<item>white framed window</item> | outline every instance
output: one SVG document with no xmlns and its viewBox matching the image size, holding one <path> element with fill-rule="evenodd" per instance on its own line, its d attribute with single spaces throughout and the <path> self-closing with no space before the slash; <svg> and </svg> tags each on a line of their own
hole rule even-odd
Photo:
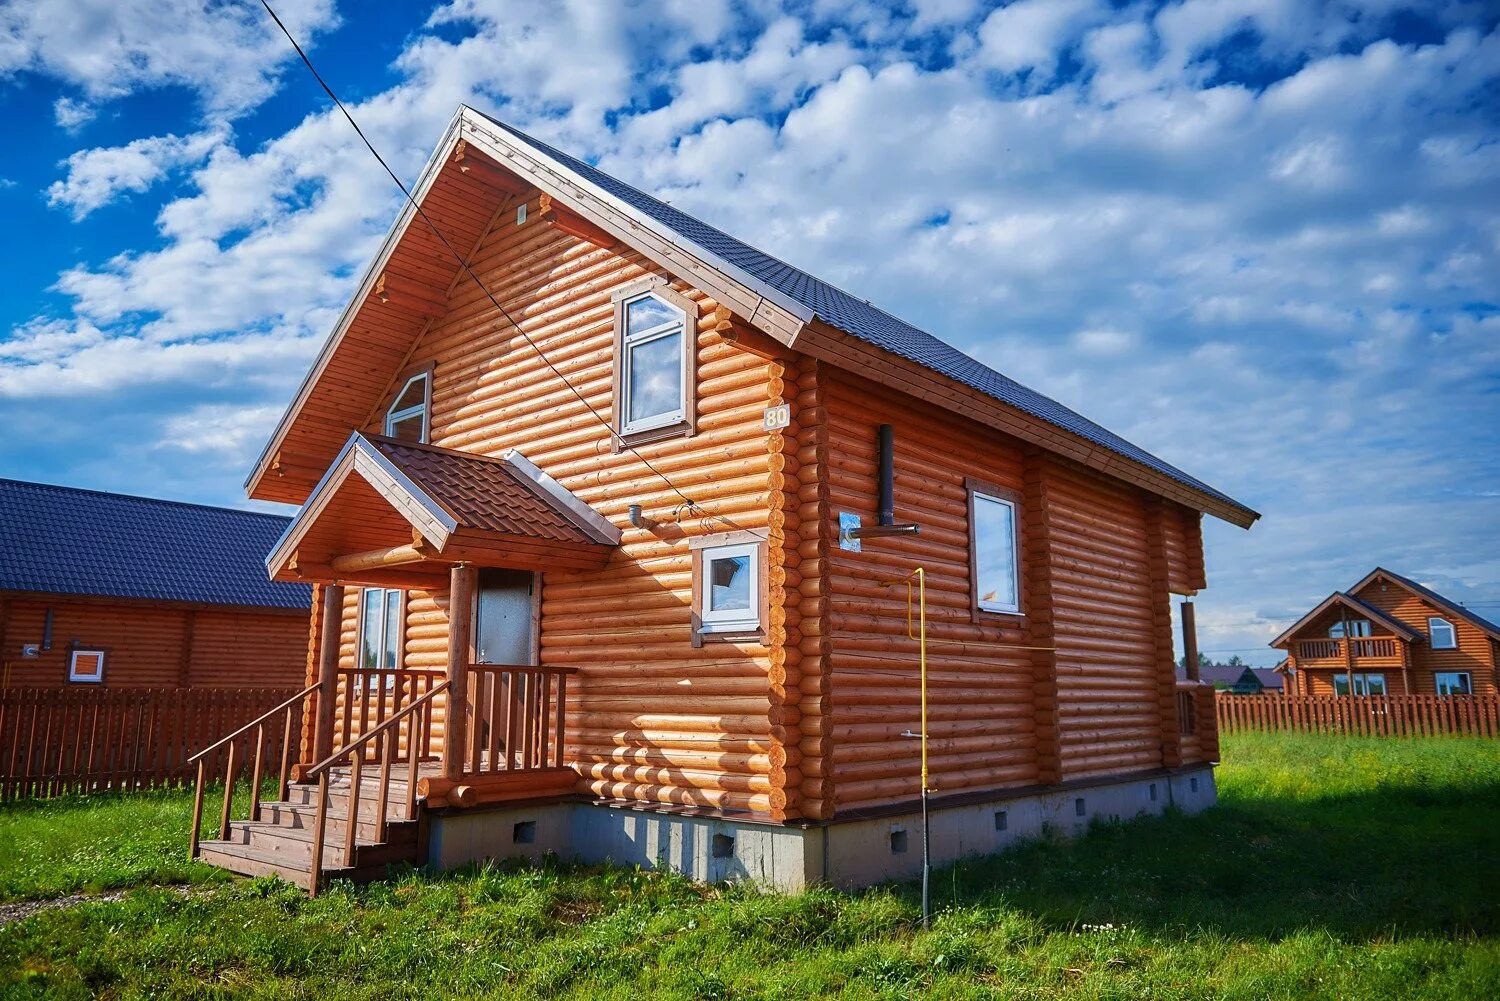
<svg viewBox="0 0 1500 1001">
<path fill-rule="evenodd" d="M 1372 636 L 1372 629 L 1371 622 L 1366 619 L 1358 618 L 1336 622 L 1331 625 L 1328 634 L 1330 638 L 1339 639 L 1346 635 L 1351 638 L 1366 638 Z"/>
<path fill-rule="evenodd" d="M 1458 645 L 1456 635 L 1456 631 L 1452 623 L 1442 617 L 1430 617 L 1428 621 L 1430 645 L 1432 649 L 1456 649 Z"/>
<path fill-rule="evenodd" d="M 1355 672 L 1352 677 L 1355 696 L 1383 696 L 1388 694 L 1384 672 Z M 1350 678 L 1347 672 L 1341 672 L 1332 677 L 1336 696 L 1348 696 Z"/>
<path fill-rule="evenodd" d="M 102 683 L 106 657 L 105 651 L 98 649 L 80 649 L 71 650 L 69 658 L 69 681 L 80 683 Z"/>
<path fill-rule="evenodd" d="M 402 666 L 402 611 L 404 592 L 396 589 L 367 588 L 362 591 L 359 636 L 359 668 L 369 671 L 394 671 Z M 386 687 L 393 687 L 394 674 L 386 678 Z"/>
<path fill-rule="evenodd" d="M 1019 527 L 1019 495 L 1012 491 L 971 481 L 969 486 L 969 504 L 973 609 L 975 613 L 1006 614 L 1021 614 L 1021 599 Z"/>
<path fill-rule="evenodd" d="M 733 545 L 705 546 L 699 552 L 698 618 L 700 631 L 704 633 L 744 633 L 758 631 L 761 626 L 761 547 L 759 543 L 747 542 Z"/>
<path fill-rule="evenodd" d="M 619 301 L 617 313 L 617 384 L 618 430 L 624 436 L 678 426 L 689 421 L 689 328 L 687 311 L 659 292 L 653 291 L 632 296 Z"/>
<path fill-rule="evenodd" d="M 386 414 L 384 432 L 386 436 L 405 441 L 425 443 L 430 439 L 430 427 L 431 371 L 421 371 L 407 378 L 395 396 Z"/>
<path fill-rule="evenodd" d="M 1435 672 L 1435 679 L 1436 692 L 1439 696 L 1462 695 L 1473 695 L 1471 674 L 1467 672 Z"/>
</svg>

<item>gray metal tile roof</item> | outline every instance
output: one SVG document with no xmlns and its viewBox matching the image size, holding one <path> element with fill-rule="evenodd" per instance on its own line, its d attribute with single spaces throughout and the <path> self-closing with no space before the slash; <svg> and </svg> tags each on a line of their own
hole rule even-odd
<svg viewBox="0 0 1500 1001">
<path fill-rule="evenodd" d="M 0 478 L 0 590 L 132 598 L 244 607 L 309 609 L 312 591 L 305 584 L 273 582 L 267 576 L 262 558 L 290 521 L 279 516 Z"/>
<path fill-rule="evenodd" d="M 1252 513 L 1248 507 L 1061 404 L 992 369 L 949 344 L 863 300 L 748 245 L 714 227 L 500 121 L 485 116 L 490 122 L 621 202 L 795 300 L 829 324 L 857 338 L 947 376 L 978 391 L 1228 504 Z"/>
</svg>

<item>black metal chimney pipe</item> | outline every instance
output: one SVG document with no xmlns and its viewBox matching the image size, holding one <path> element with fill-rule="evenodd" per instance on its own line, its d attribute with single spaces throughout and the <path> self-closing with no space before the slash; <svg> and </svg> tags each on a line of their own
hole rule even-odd
<svg viewBox="0 0 1500 1001">
<path fill-rule="evenodd" d="M 882 526 L 890 526 L 895 524 L 894 508 L 894 470 L 893 447 L 893 427 L 889 424 L 880 424 L 878 430 L 878 524 Z"/>
</svg>

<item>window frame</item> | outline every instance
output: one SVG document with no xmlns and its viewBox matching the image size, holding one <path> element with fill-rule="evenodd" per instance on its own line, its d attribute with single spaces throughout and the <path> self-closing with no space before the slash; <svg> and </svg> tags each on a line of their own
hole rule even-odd
<svg viewBox="0 0 1500 1001">
<path fill-rule="evenodd" d="M 1023 499 L 1020 491 L 990 482 L 967 477 L 964 481 L 968 524 L 968 553 L 970 569 L 970 595 L 971 619 L 976 623 L 994 622 L 1012 623 L 1026 615 L 1026 601 L 1023 570 L 1024 562 Z M 1012 508 L 1013 570 L 1015 590 L 1014 607 L 986 607 L 981 598 L 981 590 L 976 505 L 978 499 L 1004 504 Z"/>
<path fill-rule="evenodd" d="M 361 587 L 357 607 L 357 624 L 355 650 L 355 666 L 359 689 L 363 690 L 367 673 L 400 671 L 404 669 L 407 591 L 396 588 L 374 587 Z M 396 624 L 394 663 L 390 666 L 378 665 L 369 668 L 363 664 L 366 633 L 366 610 L 367 596 L 373 593 L 382 594 L 380 616 L 381 655 L 385 652 L 384 641 L 389 625 L 390 606 L 388 598 L 391 593 L 398 596 L 395 608 Z M 386 689 L 394 687 L 394 675 L 390 675 L 386 682 Z"/>
<path fill-rule="evenodd" d="M 694 434 L 696 429 L 696 348 L 698 332 L 698 313 L 696 303 L 670 288 L 664 278 L 654 276 L 619 288 L 612 296 L 614 308 L 612 426 L 616 436 L 612 444 L 617 453 L 625 445 L 633 445 Z M 629 377 L 631 369 L 631 351 L 636 347 L 670 335 L 673 327 L 667 323 L 627 339 L 625 319 L 628 304 L 652 296 L 682 317 L 680 359 L 681 398 L 678 410 L 632 424 L 629 419 Z"/>
<path fill-rule="evenodd" d="M 1352 673 L 1354 693 L 1354 697 L 1370 697 L 1369 678 L 1379 678 L 1382 689 L 1381 696 L 1387 696 L 1391 694 L 1385 671 L 1357 671 Z M 1339 692 L 1339 686 L 1341 682 L 1347 686 L 1350 682 L 1350 672 L 1340 671 L 1333 674 L 1332 683 L 1335 697 L 1346 697 L 1350 694 L 1349 690 Z M 1359 692 L 1360 687 L 1365 690 Z"/>
<path fill-rule="evenodd" d="M 694 647 L 700 646 L 707 642 L 739 642 L 764 640 L 767 636 L 768 598 L 766 559 L 767 549 L 765 541 L 756 533 L 747 530 L 701 536 L 691 540 L 692 560 L 692 634 Z M 751 558 L 752 576 L 751 607 L 744 618 L 721 620 L 706 618 L 710 596 L 709 569 L 715 558 L 726 558 L 747 553 Z"/>
<path fill-rule="evenodd" d="M 415 416 L 421 416 L 421 434 L 418 442 L 425 444 L 430 443 L 431 433 L 431 408 L 434 365 L 428 364 L 407 370 L 397 378 L 398 387 L 392 395 L 382 423 L 382 432 L 385 437 L 398 438 L 392 428 L 393 423 L 408 420 Z M 399 412 L 395 408 L 397 403 L 417 380 L 423 380 L 423 398 L 421 404 L 402 408 Z"/>
<path fill-rule="evenodd" d="M 85 684 L 103 684 L 108 657 L 108 651 L 102 647 L 92 646 L 76 646 L 69 650 L 68 666 L 70 683 Z M 94 656 L 98 657 L 97 671 L 90 675 L 80 675 L 78 671 L 78 660 L 80 656 Z"/>
<path fill-rule="evenodd" d="M 1450 697 L 1455 695 L 1464 696 L 1470 696 L 1474 695 L 1472 673 L 1468 671 L 1434 671 L 1434 692 L 1441 697 Z M 1459 692 L 1443 692 L 1441 679 L 1446 676 L 1455 678 L 1464 677 L 1467 691 Z"/>
<path fill-rule="evenodd" d="M 1452 622 L 1441 616 L 1430 616 L 1428 620 L 1428 635 L 1430 648 L 1434 650 L 1457 650 L 1459 646 L 1456 626 Z M 1441 623 L 1447 630 L 1450 641 L 1442 645 L 1438 645 L 1434 627 L 1434 623 Z"/>
<path fill-rule="evenodd" d="M 1328 628 L 1328 638 L 1338 640 L 1372 638 L 1373 634 L 1373 628 L 1371 620 L 1364 618 L 1348 618 L 1334 621 Z M 1354 631 L 1350 632 L 1348 627 L 1354 627 Z"/>
</svg>

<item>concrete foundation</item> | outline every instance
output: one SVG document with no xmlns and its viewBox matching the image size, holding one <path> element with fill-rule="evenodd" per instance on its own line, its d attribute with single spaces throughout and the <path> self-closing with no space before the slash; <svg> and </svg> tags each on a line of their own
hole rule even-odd
<svg viewBox="0 0 1500 1001">
<path fill-rule="evenodd" d="M 820 824 L 775 824 L 664 813 L 585 802 L 546 802 L 467 811 L 441 811 L 430 814 L 427 862 L 441 869 L 483 859 L 540 858 L 550 853 L 564 859 L 670 869 L 705 882 L 749 880 L 765 886 L 793 893 L 820 882 L 853 889 L 920 873 L 922 827 L 919 809 L 865 811 L 865 816 Z M 1197 765 L 1173 771 L 1075 783 L 957 803 L 935 800 L 930 819 L 932 860 L 936 865 L 999 852 L 1020 840 L 1081 834 L 1094 820 L 1123 820 L 1161 813 L 1171 807 L 1194 814 L 1218 801 L 1212 765 Z"/>
</svg>

